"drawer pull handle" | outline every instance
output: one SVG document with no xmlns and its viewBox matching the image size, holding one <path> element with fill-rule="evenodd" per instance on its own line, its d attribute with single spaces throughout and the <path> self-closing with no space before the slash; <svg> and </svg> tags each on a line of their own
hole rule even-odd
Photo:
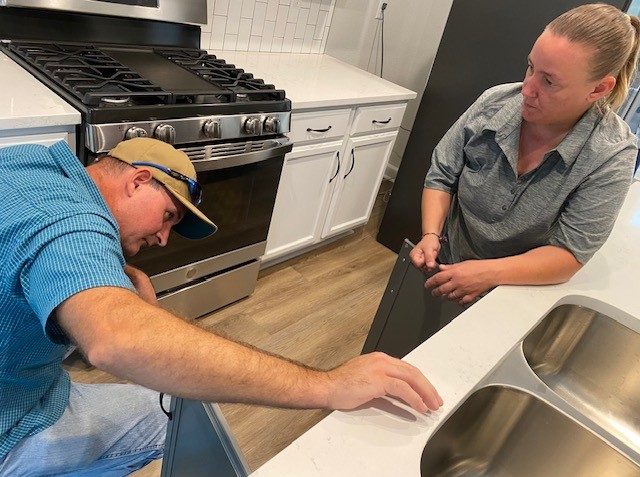
<svg viewBox="0 0 640 477">
<path fill-rule="evenodd" d="M 339 150 L 336 154 L 337 162 L 337 169 L 334 175 L 330 178 L 329 183 L 331 183 L 337 176 L 340 170 L 340 159 Z"/>
<path fill-rule="evenodd" d="M 328 132 L 332 127 L 330 124 L 328 127 L 323 129 L 319 129 L 307 128 L 307 132 L 316 132 L 321 133 Z"/>
<path fill-rule="evenodd" d="M 390 116 L 387 120 L 383 121 L 373 120 L 372 123 L 375 124 L 389 124 L 392 119 Z"/>
<path fill-rule="evenodd" d="M 348 172 L 343 177 L 343 179 L 346 179 L 351 172 L 353 171 L 355 164 L 355 159 L 354 150 L 352 147 L 351 152 L 352 163 L 351 166 Z"/>
</svg>

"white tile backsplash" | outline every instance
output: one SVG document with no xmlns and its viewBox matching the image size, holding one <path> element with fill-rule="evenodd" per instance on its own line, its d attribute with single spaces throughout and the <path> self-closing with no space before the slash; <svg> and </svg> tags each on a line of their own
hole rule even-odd
<svg viewBox="0 0 640 477">
<path fill-rule="evenodd" d="M 279 5 L 277 13 L 275 30 L 273 35 L 276 37 L 284 38 L 285 30 L 287 21 L 288 11 L 288 7 L 283 5 Z"/>
<path fill-rule="evenodd" d="M 299 53 L 320 53 L 324 51 L 334 5 L 336 0 L 209 0 L 208 4 L 210 21 L 204 31 L 210 28 L 211 32 L 202 35 L 202 47 L 221 50 L 290 52 Z"/>
<path fill-rule="evenodd" d="M 229 0 L 215 0 L 214 14 L 219 15 L 227 15 L 228 11 Z"/>
<path fill-rule="evenodd" d="M 241 18 L 240 23 L 238 38 L 236 48 L 239 50 L 244 51 L 248 50 L 251 31 L 251 19 L 245 18 Z"/>
<path fill-rule="evenodd" d="M 242 2 L 236 1 L 232 1 L 228 7 L 227 21 L 226 26 L 226 30 L 225 35 L 234 34 L 238 34 L 241 16 Z"/>
<path fill-rule="evenodd" d="M 255 0 L 243 0 L 242 3 L 241 17 L 244 18 L 252 19 L 254 14 Z M 235 0 L 238 1 L 240 0 Z"/>
<path fill-rule="evenodd" d="M 263 3 L 256 2 L 254 13 L 254 16 L 252 20 L 252 25 L 251 34 L 253 35 L 262 36 L 263 32 L 267 5 Z"/>
<path fill-rule="evenodd" d="M 275 21 L 276 19 L 279 4 L 279 0 L 268 0 L 267 5 L 266 21 Z"/>
</svg>

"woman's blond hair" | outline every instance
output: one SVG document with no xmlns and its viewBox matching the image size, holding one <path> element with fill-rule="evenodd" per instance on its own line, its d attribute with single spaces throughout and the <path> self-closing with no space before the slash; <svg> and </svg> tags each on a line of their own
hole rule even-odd
<svg viewBox="0 0 640 477">
<path fill-rule="evenodd" d="M 580 6 L 566 12 L 547 25 L 546 29 L 555 35 L 563 37 L 573 42 L 580 43 L 593 49 L 594 53 L 591 60 L 591 79 L 595 80 L 603 78 L 607 75 L 613 75 L 616 79 L 616 84 L 611 93 L 600 101 L 599 106 L 603 111 L 609 107 L 615 110 L 624 102 L 636 69 L 638 58 L 640 31 L 640 20 L 635 16 L 631 16 L 610 5 L 597 3 Z"/>
</svg>

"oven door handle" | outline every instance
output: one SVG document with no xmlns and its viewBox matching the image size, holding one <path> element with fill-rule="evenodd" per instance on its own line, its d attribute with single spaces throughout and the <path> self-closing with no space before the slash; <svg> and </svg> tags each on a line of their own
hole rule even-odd
<svg viewBox="0 0 640 477">
<path fill-rule="evenodd" d="M 282 137 L 271 141 L 272 146 L 265 149 L 231 155 L 214 157 L 202 159 L 193 159 L 192 162 L 197 172 L 215 170 L 228 168 L 266 161 L 273 158 L 280 157 L 291 151 L 293 143 L 288 137 Z"/>
</svg>

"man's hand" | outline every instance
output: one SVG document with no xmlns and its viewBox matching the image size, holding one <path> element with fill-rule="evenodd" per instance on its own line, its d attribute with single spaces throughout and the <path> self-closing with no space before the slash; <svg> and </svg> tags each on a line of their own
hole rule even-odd
<svg viewBox="0 0 640 477">
<path fill-rule="evenodd" d="M 123 270 L 132 282 L 140 298 L 152 305 L 157 306 L 158 304 L 155 291 L 148 276 L 142 271 L 128 264 L 126 264 Z"/>
<path fill-rule="evenodd" d="M 421 240 L 410 252 L 410 257 L 413 264 L 417 267 L 426 271 L 430 271 L 437 268 L 438 265 L 436 261 L 441 246 L 439 238 L 433 234 L 426 234 Z"/>
<path fill-rule="evenodd" d="M 420 413 L 425 413 L 429 410 L 437 410 L 443 403 L 442 399 L 432 385 L 418 369 L 407 363 L 380 352 L 376 352 L 354 358 L 339 367 L 327 372 L 330 380 L 330 390 L 328 404 L 329 409 L 353 409 L 374 399 L 384 396 L 389 396 L 402 400 Z"/>
<path fill-rule="evenodd" d="M 449 265 L 440 265 L 440 271 L 426 281 L 425 287 L 432 289 L 433 296 L 441 296 L 450 300 L 463 304 L 470 303 L 482 293 L 497 285 L 495 282 L 495 274 L 491 266 L 491 260 L 469 260 Z"/>
</svg>

